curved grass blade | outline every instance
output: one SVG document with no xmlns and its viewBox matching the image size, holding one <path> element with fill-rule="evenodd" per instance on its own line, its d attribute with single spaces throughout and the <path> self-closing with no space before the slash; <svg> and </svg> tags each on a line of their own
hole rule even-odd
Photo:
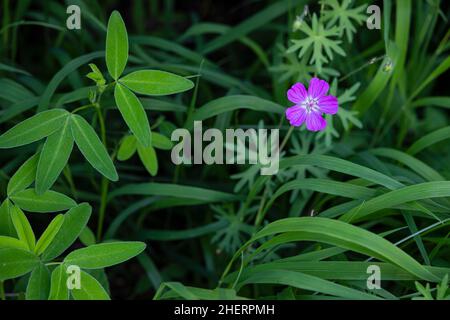
<svg viewBox="0 0 450 320">
<path fill-rule="evenodd" d="M 384 194 L 371 199 L 360 206 L 349 211 L 340 218 L 342 221 L 353 222 L 362 220 L 363 218 L 367 218 L 370 214 L 380 210 L 393 207 L 402 204 L 418 200 L 441 197 L 450 197 L 450 181 L 436 181 L 434 182 L 427 182 L 404 187 Z"/>
<path fill-rule="evenodd" d="M 57 88 L 62 81 L 69 75 L 74 71 L 81 66 L 85 65 L 94 59 L 99 58 L 104 56 L 104 51 L 97 51 L 76 58 L 71 61 L 64 66 L 61 70 L 56 73 L 52 79 L 48 84 L 44 92 L 41 97 L 38 107 L 37 111 L 40 112 L 49 108 L 52 97 Z"/>
<path fill-rule="evenodd" d="M 326 243 L 347 249 L 380 259 L 398 266 L 421 279 L 429 281 L 438 281 L 437 277 L 427 269 L 406 253 L 387 240 L 371 232 L 344 222 L 326 218 L 316 217 L 303 217 L 299 218 L 287 218 L 276 221 L 268 225 L 256 234 L 247 244 L 247 245 L 259 239 L 281 233 L 278 243 L 304 240 L 305 241 L 314 241 Z M 266 248 L 272 245 L 265 242 L 258 250 L 262 247 Z M 239 256 L 242 249 L 234 256 Z"/>
<path fill-rule="evenodd" d="M 346 299 L 361 300 L 377 300 L 382 299 L 374 295 L 373 295 L 325 280 L 318 277 L 309 275 L 305 273 L 283 270 L 272 269 L 253 273 L 243 281 L 239 283 L 239 288 L 248 284 L 272 284 L 292 286 L 298 288 L 316 292 L 319 292 Z"/>
<path fill-rule="evenodd" d="M 418 153 L 424 149 L 425 149 L 441 141 L 448 139 L 450 139 L 450 126 L 446 126 L 448 127 L 441 128 L 426 135 L 422 137 L 413 144 L 407 151 L 407 153 L 413 155 Z"/>
<path fill-rule="evenodd" d="M 142 183 L 140 184 L 128 184 L 111 192 L 109 196 L 109 200 L 115 197 L 123 195 L 150 195 L 163 196 L 185 198 L 199 200 L 205 200 L 210 202 L 225 201 L 234 201 L 239 199 L 239 197 L 232 194 L 214 190 L 176 184 L 156 183 Z"/>
<path fill-rule="evenodd" d="M 438 172 L 421 161 L 415 158 L 410 155 L 400 151 L 394 149 L 388 148 L 379 148 L 370 150 L 370 152 L 376 155 L 396 160 L 407 166 L 420 175 L 426 179 L 431 181 L 435 180 L 440 181 L 445 180 Z"/>
<path fill-rule="evenodd" d="M 199 121 L 207 119 L 223 113 L 229 112 L 235 110 L 244 109 L 248 109 L 256 111 L 272 113 L 277 113 L 282 114 L 285 112 L 285 108 L 271 101 L 252 96 L 246 95 L 235 95 L 219 98 L 209 102 L 195 111 L 193 118 L 194 121 Z"/>
</svg>

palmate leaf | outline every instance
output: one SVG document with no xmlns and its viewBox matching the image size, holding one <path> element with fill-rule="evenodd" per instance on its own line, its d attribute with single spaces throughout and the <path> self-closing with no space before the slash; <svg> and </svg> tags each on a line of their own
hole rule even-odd
<svg viewBox="0 0 450 320">
<path fill-rule="evenodd" d="M 42 139 L 50 135 L 59 129 L 64 124 L 64 118 L 68 117 L 69 113 L 62 109 L 54 109 L 52 110 L 46 111 L 39 113 L 34 116 L 23 121 L 12 128 L 0 136 L 0 149 L 5 148 L 11 148 L 25 145 Z"/>
<path fill-rule="evenodd" d="M 126 123 L 137 139 L 142 145 L 146 147 L 150 146 L 151 140 L 151 132 L 150 127 L 146 113 L 141 103 L 134 93 L 124 86 L 119 84 L 117 84 L 115 88 L 114 95 L 117 106 L 123 117 Z"/>
<path fill-rule="evenodd" d="M 322 66 L 332 60 L 334 56 L 333 52 L 343 56 L 347 55 L 340 46 L 341 41 L 335 39 L 339 34 L 339 30 L 336 26 L 328 29 L 324 27 L 315 14 L 314 13 L 312 20 L 312 27 L 308 26 L 306 23 L 302 23 L 300 30 L 306 34 L 306 38 L 298 40 L 292 40 L 293 45 L 288 48 L 287 53 L 295 52 L 299 50 L 298 56 L 301 57 L 308 53 L 310 48 L 312 52 L 310 60 L 310 64 L 315 64 L 319 73 L 322 72 Z"/>
<path fill-rule="evenodd" d="M 90 269 L 99 269 L 121 263 L 132 258 L 142 252 L 146 246 L 143 242 L 113 242 L 109 243 L 105 243 L 92 245 L 88 247 L 76 250 L 72 252 L 64 259 L 64 263 L 68 265 L 76 265 L 81 268 Z"/>
<path fill-rule="evenodd" d="M 142 70 L 129 73 L 118 81 L 133 91 L 140 94 L 159 96 L 164 95 L 168 95 L 183 92 L 191 89 L 194 87 L 194 83 L 190 80 L 169 72 L 156 70 Z"/>
<path fill-rule="evenodd" d="M 112 181 L 118 181 L 118 175 L 113 163 L 107 151 L 95 132 L 95 131 L 84 118 L 78 115 L 72 115 L 71 124 L 72 135 L 79 149 L 88 162 L 98 171 L 103 175 Z"/>
<path fill-rule="evenodd" d="M 47 191 L 54 183 L 65 166 L 72 151 L 74 141 L 71 130 L 70 117 L 68 117 L 64 122 L 60 129 L 48 137 L 40 154 L 36 177 L 36 193 L 40 195 Z"/>
<path fill-rule="evenodd" d="M 111 76 L 114 80 L 118 79 L 124 70 L 128 59 L 128 37 L 126 28 L 123 19 L 118 11 L 113 11 L 110 17 L 108 22 L 106 42 L 106 63 L 108 71 Z"/>
<path fill-rule="evenodd" d="M 358 7 L 354 8 L 350 8 L 350 5 L 355 1 L 349 0 L 342 0 L 340 4 L 337 0 L 328 0 L 324 1 L 321 1 L 321 3 L 332 8 L 324 11 L 323 17 L 327 22 L 327 27 L 331 27 L 337 23 L 339 23 L 340 34 L 341 38 L 345 31 L 348 41 L 351 43 L 353 39 L 353 35 L 356 31 L 356 29 L 352 22 L 359 24 L 360 26 L 368 17 L 363 13 L 367 5 L 362 5 Z"/>
</svg>

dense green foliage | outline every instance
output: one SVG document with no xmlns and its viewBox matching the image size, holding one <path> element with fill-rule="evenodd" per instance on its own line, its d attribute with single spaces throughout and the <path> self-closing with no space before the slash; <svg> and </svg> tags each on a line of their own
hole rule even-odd
<svg viewBox="0 0 450 320">
<path fill-rule="evenodd" d="M 108 299 L 113 298 L 182 299 L 448 299 L 450 215 L 450 98 L 443 78 L 450 66 L 448 13 L 439 1 L 387 0 L 377 2 L 381 9 L 381 29 L 367 29 L 366 1 L 334 0 L 247 1 L 238 6 L 212 1 L 185 2 L 165 1 L 18 1 L 2 1 L 0 32 L 0 299 Z M 213 128 L 279 128 L 282 148 L 278 174 L 271 176 L 260 175 L 260 165 L 175 165 L 171 160 L 171 133 L 178 128 L 192 129 L 196 119 Z M 303 127 L 290 127 L 283 113 L 291 105 L 285 93 L 296 82 L 306 83 L 315 76 L 326 80 L 340 104 L 337 115 L 326 115 L 326 130 L 311 133 Z M 76 3 L 81 9 L 81 30 L 66 29 L 67 5 Z M 368 266 L 380 266 L 382 289 L 367 288 Z M 69 289 L 67 267 L 75 265 L 81 268 L 81 289 Z"/>
</svg>

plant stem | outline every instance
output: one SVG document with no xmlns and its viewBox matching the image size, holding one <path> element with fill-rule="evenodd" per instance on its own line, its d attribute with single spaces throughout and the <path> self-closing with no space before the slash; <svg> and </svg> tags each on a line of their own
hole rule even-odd
<svg viewBox="0 0 450 320">
<path fill-rule="evenodd" d="M 97 229 L 97 241 L 101 240 L 105 215 L 107 204 L 107 197 L 109 186 L 109 181 L 106 177 L 102 177 L 101 186 L 101 201 L 99 213 L 99 217 Z M 99 104 L 97 102 L 96 106 L 100 127 L 102 141 L 106 148 L 106 130 L 105 126 L 104 117 L 101 109 Z"/>
<path fill-rule="evenodd" d="M 77 108 L 72 111 L 73 114 L 78 112 L 89 108 L 97 106 L 95 104 L 91 103 L 92 104 L 85 105 Z"/>
<path fill-rule="evenodd" d="M 286 135 L 283 140 L 281 144 L 279 149 L 279 153 L 281 153 L 281 152 L 285 146 L 293 131 L 295 127 L 293 126 L 291 126 L 286 134 Z"/>
<path fill-rule="evenodd" d="M 4 282 L 2 281 L 0 281 L 0 299 L 2 300 L 6 300 L 4 288 Z"/>
<path fill-rule="evenodd" d="M 259 226 L 262 221 L 263 217 L 264 208 L 266 201 L 266 200 L 268 193 L 268 184 L 270 180 L 271 179 L 269 179 L 264 190 L 263 196 L 260 203 L 257 215 L 256 214 L 255 225 L 256 227 Z M 279 154 L 281 154 L 281 153 L 292 133 L 295 127 L 291 126 L 285 136 L 280 146 L 279 150 Z M 280 126 L 281 128 L 281 123 Z"/>
</svg>

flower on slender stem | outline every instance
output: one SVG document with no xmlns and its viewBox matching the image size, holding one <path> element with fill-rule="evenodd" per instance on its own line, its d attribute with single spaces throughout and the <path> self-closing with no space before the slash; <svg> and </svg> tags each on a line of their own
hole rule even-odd
<svg viewBox="0 0 450 320">
<path fill-rule="evenodd" d="M 295 83 L 287 92 L 287 98 L 296 105 L 289 107 L 286 111 L 286 116 L 292 126 L 300 126 L 305 122 L 308 130 L 313 131 L 320 131 L 326 128 L 327 123 L 321 114 L 336 114 L 338 110 L 338 101 L 336 97 L 331 95 L 326 95 L 329 89 L 329 85 L 325 80 L 321 80 L 317 78 L 312 78 L 310 81 L 308 91 L 302 83 Z"/>
</svg>

